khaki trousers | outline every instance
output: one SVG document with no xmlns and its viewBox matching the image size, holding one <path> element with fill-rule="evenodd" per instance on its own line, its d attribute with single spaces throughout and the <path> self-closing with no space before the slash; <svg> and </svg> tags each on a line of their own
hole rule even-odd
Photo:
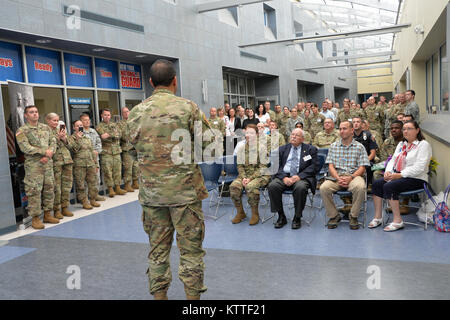
<svg viewBox="0 0 450 320">
<path fill-rule="evenodd" d="M 333 218 L 337 216 L 338 212 L 335 204 L 333 200 L 333 194 L 338 191 L 346 189 L 341 187 L 337 184 L 339 183 L 327 180 L 320 186 L 320 193 L 323 200 L 326 212 L 328 218 Z M 365 180 L 361 177 L 357 177 L 352 180 L 347 190 L 351 192 L 353 196 L 352 207 L 350 214 L 353 218 L 358 218 L 361 208 L 365 198 L 366 186 Z"/>
</svg>

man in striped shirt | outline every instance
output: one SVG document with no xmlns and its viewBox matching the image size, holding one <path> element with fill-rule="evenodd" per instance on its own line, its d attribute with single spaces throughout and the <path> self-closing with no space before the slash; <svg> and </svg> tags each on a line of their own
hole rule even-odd
<svg viewBox="0 0 450 320">
<path fill-rule="evenodd" d="M 353 195 L 352 208 L 350 214 L 350 227 L 353 231 L 359 228 L 358 218 L 361 206 L 365 198 L 366 185 L 364 177 L 365 173 L 365 167 L 370 165 L 366 151 L 363 145 L 354 140 L 354 131 L 352 123 L 348 121 L 345 121 L 340 124 L 339 130 L 341 139 L 331 145 L 326 161 L 329 166 L 329 176 L 325 182 L 321 185 L 320 189 L 327 215 L 329 219 L 328 226 L 329 229 L 335 229 L 341 219 L 340 215 L 333 200 L 333 193 L 342 190 L 349 190 Z"/>
</svg>

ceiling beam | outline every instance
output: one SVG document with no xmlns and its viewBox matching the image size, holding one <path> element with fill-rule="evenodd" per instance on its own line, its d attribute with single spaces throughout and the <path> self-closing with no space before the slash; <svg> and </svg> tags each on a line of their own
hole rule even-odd
<svg viewBox="0 0 450 320">
<path fill-rule="evenodd" d="M 381 10 L 390 12 L 396 14 L 397 12 L 396 8 L 394 9 L 387 8 L 383 6 L 380 4 L 376 5 L 376 4 L 360 1 L 344 0 L 335 0 L 333 1 L 345 2 L 358 5 L 367 7 Z"/>
<path fill-rule="evenodd" d="M 396 52 L 394 51 L 387 51 L 389 52 L 369 53 L 370 54 L 352 55 L 354 56 L 348 55 L 332 57 L 327 58 L 327 62 L 337 61 L 346 60 L 350 60 L 366 58 L 375 57 L 392 56 L 396 54 Z"/>
<path fill-rule="evenodd" d="M 369 70 L 377 69 L 388 68 L 392 68 L 392 64 L 383 64 L 381 65 L 369 66 L 365 67 L 361 67 L 351 68 L 352 71 Z"/>
<path fill-rule="evenodd" d="M 335 40 L 348 39 L 356 37 L 362 37 L 382 34 L 391 33 L 396 33 L 401 32 L 401 29 L 405 28 L 409 28 L 412 24 L 401 24 L 390 27 L 386 27 L 371 29 L 353 31 L 349 32 L 335 33 L 320 35 L 304 37 L 299 37 L 287 39 L 264 42 L 242 45 L 238 46 L 241 48 L 273 44 L 280 44 L 285 43 L 292 44 L 307 43 L 321 41 L 331 41 Z"/>
<path fill-rule="evenodd" d="M 386 63 L 395 62 L 401 61 L 398 59 L 394 60 L 390 59 L 392 60 L 388 60 L 373 62 L 358 63 L 350 64 L 332 65 L 309 67 L 307 67 L 296 69 L 294 70 L 297 71 L 303 71 L 313 69 L 313 70 L 324 69 L 337 68 L 348 67 L 352 67 L 370 65 Z"/>
<path fill-rule="evenodd" d="M 212 11 L 229 8 L 239 6 L 247 5 L 251 4 L 264 2 L 269 1 L 273 1 L 271 0 L 219 0 L 221 1 L 217 1 L 208 3 L 198 4 L 197 7 L 197 11 L 198 13 L 202 13 Z"/>
</svg>

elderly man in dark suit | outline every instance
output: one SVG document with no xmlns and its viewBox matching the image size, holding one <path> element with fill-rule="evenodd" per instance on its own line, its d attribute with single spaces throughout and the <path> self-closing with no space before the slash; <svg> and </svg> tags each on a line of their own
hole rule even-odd
<svg viewBox="0 0 450 320">
<path fill-rule="evenodd" d="M 288 223 L 283 209 L 282 198 L 283 192 L 288 189 L 293 190 L 295 213 L 292 223 L 292 229 L 299 229 L 301 226 L 302 213 L 306 203 L 308 189 L 316 190 L 316 172 L 319 166 L 317 154 L 318 152 L 317 148 L 308 144 L 303 144 L 304 138 L 302 129 L 298 128 L 293 130 L 290 136 L 290 143 L 279 148 L 279 168 L 268 187 L 269 194 L 272 212 L 278 212 L 278 219 L 275 225 L 277 229 L 281 228 Z"/>
</svg>

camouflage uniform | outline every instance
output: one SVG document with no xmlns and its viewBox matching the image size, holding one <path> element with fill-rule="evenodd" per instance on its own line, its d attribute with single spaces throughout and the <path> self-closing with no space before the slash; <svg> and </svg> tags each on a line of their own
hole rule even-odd
<svg viewBox="0 0 450 320">
<path fill-rule="evenodd" d="M 332 144 L 340 139 L 340 137 L 337 131 L 338 130 L 334 130 L 330 133 L 328 133 L 324 130 L 320 132 L 315 136 L 313 146 L 314 146 L 320 149 L 326 149 L 330 148 L 331 144 Z"/>
<path fill-rule="evenodd" d="M 284 136 L 286 141 L 288 141 L 289 137 L 289 136 L 286 135 L 286 129 L 288 120 L 289 122 L 290 117 L 289 115 L 287 116 L 283 113 L 281 117 L 280 118 L 280 124 L 278 126 L 280 134 L 281 132 Z"/>
<path fill-rule="evenodd" d="M 120 140 L 122 153 L 123 175 L 123 179 L 125 184 L 138 180 L 138 164 L 136 160 L 131 156 L 130 151 L 134 151 L 134 147 L 129 141 L 129 135 L 127 127 L 127 120 L 122 119 L 118 124 L 118 126 L 121 132 L 121 138 Z"/>
<path fill-rule="evenodd" d="M 98 193 L 96 170 L 99 166 L 97 158 L 95 154 L 91 139 L 87 135 L 83 135 L 79 140 L 74 134 L 68 138 L 68 144 L 73 153 L 74 169 L 74 175 L 78 200 L 82 203 L 86 200 L 86 191 L 85 182 L 87 182 L 89 198 L 94 201 Z"/>
<path fill-rule="evenodd" d="M 323 130 L 324 121 L 326 120 L 325 116 L 322 114 L 318 113 L 317 115 L 311 114 L 308 120 L 307 121 L 309 130 L 308 130 L 311 135 L 312 138 L 314 139 L 317 134 L 321 131 Z"/>
<path fill-rule="evenodd" d="M 149 234 L 151 249 L 149 256 L 149 267 L 148 272 L 150 293 L 165 291 L 169 288 L 171 281 L 171 274 L 169 257 L 175 229 L 177 233 L 177 245 L 180 251 L 179 279 L 184 283 L 186 294 L 196 296 L 208 289 L 204 286 L 204 264 L 203 259 L 205 252 L 202 247 L 205 227 L 201 201 L 209 196 L 199 167 L 194 161 L 184 164 L 175 165 L 171 159 L 172 148 L 180 143 L 171 139 L 172 131 L 179 129 L 184 129 L 197 139 L 203 138 L 201 130 L 194 131 L 194 124 L 206 129 L 211 128 L 203 113 L 194 102 L 175 96 L 171 91 L 164 89 L 156 89 L 149 98 L 132 109 L 127 123 L 130 135 L 130 142 L 135 146 L 140 171 L 139 180 L 139 200 L 143 208 L 143 223 L 145 232 Z"/>
<path fill-rule="evenodd" d="M 311 135 L 308 131 L 303 131 L 304 135 L 304 143 L 307 144 L 312 144 L 313 141 Z"/>
<path fill-rule="evenodd" d="M 372 131 L 376 131 L 380 137 L 381 137 L 384 131 L 384 110 L 381 106 L 375 105 L 370 106 L 370 104 L 365 110 L 365 119 L 369 121 L 370 125 Z"/>
<path fill-rule="evenodd" d="M 49 127 L 39 122 L 36 127 L 26 124 L 18 129 L 16 133 L 16 139 L 19 146 L 25 157 L 25 176 L 24 180 L 25 188 L 25 192 L 28 198 L 28 212 L 30 216 L 37 217 L 41 214 L 42 206 L 45 212 L 53 210 L 54 196 L 54 187 L 53 160 L 49 159 L 47 164 L 42 164 L 39 160 L 45 156 L 46 150 L 50 149 L 52 152 L 56 152 L 56 141 Z"/>
<path fill-rule="evenodd" d="M 381 146 L 380 151 L 380 162 L 386 162 L 389 157 L 394 155 L 396 148 L 398 144 L 392 136 L 389 137 L 389 138 L 385 140 Z M 383 177 L 384 176 L 383 171 L 379 170 L 374 172 L 374 180 L 379 179 Z"/>
<path fill-rule="evenodd" d="M 271 120 L 276 122 L 278 129 L 279 127 L 280 132 L 282 132 L 284 131 L 281 131 L 282 123 L 282 119 L 284 115 L 283 112 L 274 112 L 274 118 L 271 117 Z"/>
<path fill-rule="evenodd" d="M 55 153 L 53 156 L 54 187 L 54 204 L 53 211 L 61 210 L 61 208 L 68 208 L 70 201 L 70 192 L 72 188 L 73 178 L 73 161 L 69 150 L 66 143 L 58 139 L 57 127 L 51 131 L 57 144 L 57 148 Z"/>
<path fill-rule="evenodd" d="M 266 187 L 270 181 L 271 177 L 270 175 L 263 175 L 262 172 L 268 166 L 261 162 L 259 151 L 259 142 L 257 146 L 250 147 L 247 141 L 238 152 L 237 160 L 238 164 L 237 166 L 239 174 L 237 178 L 230 184 L 230 196 L 236 207 L 241 206 L 242 204 L 242 195 L 244 188 L 242 181 L 247 178 L 251 180 L 245 188 L 246 193 L 248 197 L 248 202 L 251 207 L 259 206 L 260 192 L 260 188 Z"/>
<path fill-rule="evenodd" d="M 305 121 L 302 117 L 298 116 L 296 119 L 290 118 L 289 119 L 287 122 L 285 132 L 287 137 L 291 137 L 290 136 L 292 132 L 295 128 L 296 123 L 301 122 L 304 126 Z"/>
<path fill-rule="evenodd" d="M 349 112 L 345 112 L 344 110 L 341 110 L 338 115 L 337 119 L 337 123 L 336 124 L 338 128 L 342 122 L 348 121 L 352 119 L 353 119 L 354 115 L 358 113 L 354 112 L 351 111 L 353 110 L 349 110 Z"/>
<path fill-rule="evenodd" d="M 96 130 L 101 137 L 104 133 L 108 133 L 111 136 L 106 139 L 102 139 L 101 167 L 103 172 L 106 186 L 109 187 L 120 186 L 122 178 L 121 175 L 122 166 L 120 141 L 121 135 L 119 128 L 116 123 L 111 122 L 107 124 L 102 121 L 96 128 Z"/>
</svg>

